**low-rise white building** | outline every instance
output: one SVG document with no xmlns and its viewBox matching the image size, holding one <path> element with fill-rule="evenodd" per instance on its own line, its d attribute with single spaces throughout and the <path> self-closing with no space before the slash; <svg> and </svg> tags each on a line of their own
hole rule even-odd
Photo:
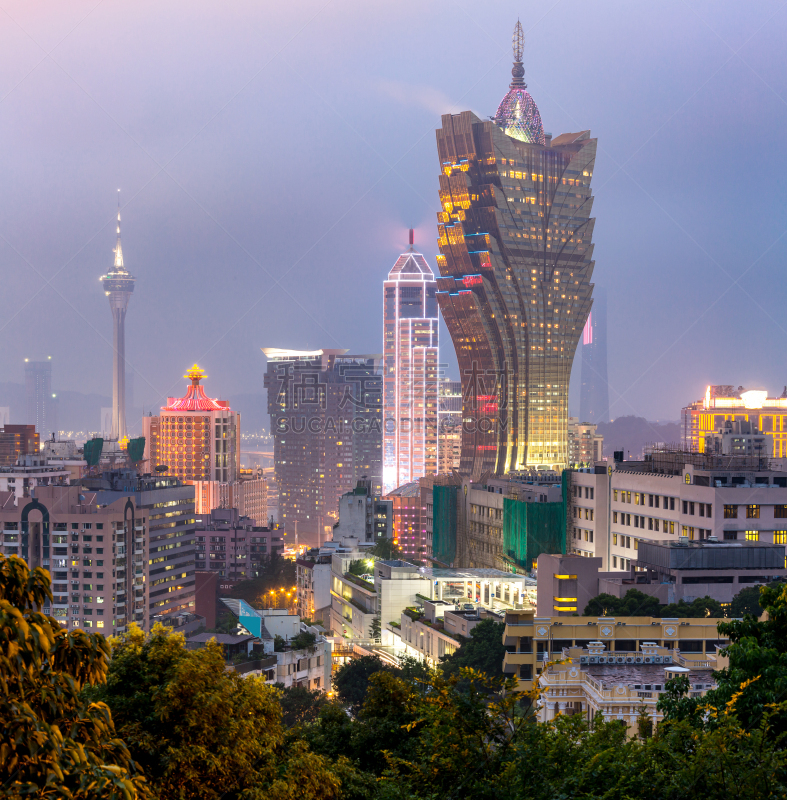
<svg viewBox="0 0 787 800">
<path fill-rule="evenodd" d="M 31 490 L 39 486 L 69 486 L 72 475 L 68 466 L 50 465 L 44 455 L 32 454 L 20 456 L 15 465 L 0 467 L 0 492 L 12 492 L 18 502 L 19 498 L 30 497 Z"/>
</svg>

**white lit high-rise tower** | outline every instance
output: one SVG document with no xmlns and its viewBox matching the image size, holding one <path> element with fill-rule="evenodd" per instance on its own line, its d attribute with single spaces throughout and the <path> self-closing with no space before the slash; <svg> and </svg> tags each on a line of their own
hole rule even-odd
<svg viewBox="0 0 787 800">
<path fill-rule="evenodd" d="M 413 250 L 413 230 L 410 230 L 410 249 L 398 257 L 384 284 L 384 388 L 383 487 L 385 493 L 403 484 L 437 472 L 438 335 L 438 313 L 434 275 L 423 255 Z"/>
</svg>

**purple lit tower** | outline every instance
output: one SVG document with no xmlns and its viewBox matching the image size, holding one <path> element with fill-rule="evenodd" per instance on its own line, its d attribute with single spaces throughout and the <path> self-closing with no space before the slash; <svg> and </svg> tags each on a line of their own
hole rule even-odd
<svg viewBox="0 0 787 800">
<path fill-rule="evenodd" d="M 119 440 L 127 437 L 125 405 L 125 318 L 130 297 L 134 290 L 135 278 L 125 269 L 121 244 L 120 209 L 118 200 L 117 227 L 117 242 L 114 250 L 115 256 L 113 269 L 101 278 L 106 295 L 108 296 L 113 317 L 113 396 L 111 436 Z"/>
</svg>

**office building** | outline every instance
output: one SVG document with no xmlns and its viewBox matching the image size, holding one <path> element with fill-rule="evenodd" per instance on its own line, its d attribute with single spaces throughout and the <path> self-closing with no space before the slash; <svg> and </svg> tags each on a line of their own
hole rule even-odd
<svg viewBox="0 0 787 800">
<path fill-rule="evenodd" d="M 728 662 L 718 651 L 729 642 L 717 632 L 718 619 L 707 618 L 667 619 L 644 617 L 609 618 L 537 616 L 534 608 L 506 611 L 504 637 L 505 651 L 503 673 L 518 678 L 518 690 L 530 691 L 538 681 L 543 691 L 538 703 L 540 721 L 552 720 L 559 713 L 566 715 L 581 714 L 591 721 L 598 712 L 606 719 L 618 719 L 627 723 L 629 735 L 636 733 L 638 718 L 644 706 L 654 724 L 663 718 L 656 705 L 666 689 L 666 682 L 677 675 L 689 676 L 692 696 L 700 696 L 716 686 L 711 672 L 725 667 Z M 546 661 L 565 659 L 565 663 L 543 667 Z"/>
<path fill-rule="evenodd" d="M 597 143 L 587 130 L 552 137 L 544 131 L 538 110 L 523 79 L 521 26 L 517 23 L 513 80 L 493 119 L 484 120 L 469 112 L 444 116 L 436 137 L 441 170 L 440 182 L 438 303 L 455 347 L 462 379 L 463 427 L 461 470 L 477 480 L 484 474 L 500 475 L 527 469 L 563 469 L 569 461 L 567 434 L 569 382 L 575 351 L 591 307 L 593 256 L 592 180 Z"/>
<path fill-rule="evenodd" d="M 372 496 L 380 496 L 382 486 L 382 380 L 379 355 L 349 355 L 343 350 L 296 351 L 264 348 L 268 361 L 264 382 L 274 442 L 274 463 L 278 495 L 278 521 L 287 534 L 299 544 L 318 546 L 328 538 L 338 516 L 340 497 L 355 488 L 359 479 L 371 480 Z"/>
<path fill-rule="evenodd" d="M 580 420 L 584 423 L 596 424 L 610 421 L 609 406 L 609 390 L 607 374 L 607 301 L 606 289 L 596 286 L 594 290 L 593 304 L 583 331 L 581 352 L 582 356 L 581 369 Z"/>
<path fill-rule="evenodd" d="M 125 269 L 121 241 L 120 208 L 118 203 L 116 234 L 117 240 L 114 252 L 115 256 L 113 268 L 101 278 L 104 290 L 109 300 L 113 318 L 113 396 L 111 438 L 120 440 L 127 437 L 125 381 L 126 373 L 125 346 L 125 319 L 130 297 L 134 290 L 135 278 Z"/>
<path fill-rule="evenodd" d="M 384 284 L 384 392 L 383 481 L 386 492 L 420 477 L 437 471 L 437 454 L 438 320 L 434 275 L 422 254 L 414 252 L 413 233 L 410 229 L 410 249 L 398 257 Z"/>
<path fill-rule="evenodd" d="M 170 397 L 159 415 L 143 417 L 143 433 L 146 443 L 145 460 L 149 471 L 155 471 L 158 466 L 166 466 L 168 470 L 162 472 L 185 481 L 215 481 L 228 484 L 236 481 L 240 472 L 240 415 L 232 411 L 227 401 L 208 398 L 200 382 L 207 376 L 196 364 L 184 376 L 190 383 L 186 395 L 180 398 Z"/>
<path fill-rule="evenodd" d="M 489 477 L 484 481 L 474 481 L 464 475 L 439 476 L 424 496 L 426 549 L 426 558 L 436 566 L 444 567 L 499 570 L 527 574 L 535 568 L 535 561 L 542 552 L 565 552 L 566 504 L 560 475 L 541 471 L 499 478 Z"/>
<path fill-rule="evenodd" d="M 28 454 L 37 455 L 40 450 L 40 437 L 34 425 L 16 425 L 6 424 L 0 431 L 0 466 L 14 466 L 20 457 Z"/>
<path fill-rule="evenodd" d="M 581 422 L 578 418 L 570 417 L 568 425 L 569 460 L 570 466 L 590 466 L 603 459 L 603 436 L 597 433 L 597 428 L 596 424 Z"/>
<path fill-rule="evenodd" d="M 438 459 L 437 474 L 449 474 L 455 469 L 459 469 L 461 461 L 462 413 L 462 390 L 460 381 L 441 380 L 439 384 L 438 403 Z"/>
<path fill-rule="evenodd" d="M 787 473 L 771 469 L 768 459 L 757 456 L 741 456 L 706 454 L 655 446 L 646 449 L 644 461 L 627 461 L 564 473 L 569 484 L 568 533 L 567 549 L 586 557 L 601 557 L 603 570 L 628 571 L 636 563 L 641 542 L 665 539 L 675 541 L 684 536 L 689 541 L 717 540 L 722 541 L 758 541 L 781 545 L 787 543 Z"/>
<path fill-rule="evenodd" d="M 734 432 L 734 426 L 727 423 L 748 423 L 748 431 L 752 434 L 764 434 L 769 442 L 767 453 L 777 458 L 787 457 L 787 389 L 778 397 L 769 397 L 766 389 L 746 389 L 742 386 L 722 385 L 708 385 L 703 398 L 681 409 L 682 444 L 686 449 L 695 452 L 704 452 L 707 437 L 715 433 Z"/>
<path fill-rule="evenodd" d="M 25 375 L 26 409 L 27 423 L 35 428 L 42 435 L 48 436 L 58 431 L 57 406 L 57 399 L 51 385 L 51 356 L 45 360 L 39 361 L 25 360 Z"/>
</svg>

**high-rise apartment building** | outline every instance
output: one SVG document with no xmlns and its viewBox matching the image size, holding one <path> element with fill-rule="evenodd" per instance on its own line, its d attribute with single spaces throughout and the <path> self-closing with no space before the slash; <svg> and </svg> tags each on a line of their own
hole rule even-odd
<svg viewBox="0 0 787 800">
<path fill-rule="evenodd" d="M 300 543 L 319 546 L 338 518 L 339 500 L 343 494 L 354 489 L 359 479 L 370 479 L 373 495 L 381 495 L 382 473 L 382 380 L 379 355 L 348 355 L 346 350 L 296 351 L 267 348 L 262 350 L 269 359 L 264 380 L 274 442 L 274 459 L 278 496 L 278 522 L 283 529 Z"/>
<path fill-rule="evenodd" d="M 40 484 L 22 496 L 5 495 L 0 503 L 0 527 L 3 531 L 3 548 L 6 555 L 15 554 L 24 559 L 31 568 L 42 567 L 52 575 L 53 601 L 43 609 L 69 628 L 79 628 L 108 635 L 124 631 L 130 621 L 149 631 L 155 622 L 194 612 L 194 534 L 193 489 L 171 478 L 139 477 L 133 470 L 107 473 L 101 478 L 85 479 L 84 485 Z"/>
<path fill-rule="evenodd" d="M 582 423 L 578 418 L 570 417 L 568 427 L 569 453 L 569 462 L 571 466 L 591 466 L 602 459 L 603 453 L 603 435 L 597 433 L 597 428 L 595 424 Z"/>
<path fill-rule="evenodd" d="M 120 209 L 118 204 L 116 232 L 117 236 L 113 269 L 101 278 L 104 290 L 109 300 L 113 318 L 113 397 L 111 437 L 121 439 L 127 437 L 125 403 L 125 381 L 126 371 L 125 348 L 125 318 L 130 297 L 134 290 L 135 278 L 125 269 L 121 244 Z"/>
<path fill-rule="evenodd" d="M 463 429 L 461 470 L 477 479 L 486 472 L 501 475 L 511 470 L 563 468 L 568 462 L 567 424 L 569 379 L 575 351 L 591 305 L 593 261 L 592 178 L 597 144 L 588 130 L 552 137 L 544 131 L 539 113 L 523 79 L 521 25 L 516 24 L 513 80 L 493 119 L 484 121 L 469 111 L 443 117 L 437 140 L 441 168 L 440 183 L 438 302 L 455 347 L 463 386 Z"/>
<path fill-rule="evenodd" d="M 787 457 L 787 386 L 780 397 L 770 397 L 765 389 L 746 389 L 742 386 L 722 385 L 707 386 L 704 398 L 681 409 L 682 444 L 686 449 L 695 452 L 705 452 L 707 438 L 719 433 L 724 434 L 727 427 L 731 432 L 735 426 L 727 423 L 748 423 L 747 429 L 751 434 L 762 433 L 770 440 L 767 449 L 768 454 L 778 458 Z"/>
<path fill-rule="evenodd" d="M 607 373 L 607 317 L 606 290 L 597 286 L 594 290 L 593 307 L 588 316 L 583 333 L 582 346 L 580 410 L 580 422 L 594 424 L 609 422 L 609 391 Z"/>
<path fill-rule="evenodd" d="M 170 397 L 159 415 L 143 417 L 143 433 L 146 443 L 145 459 L 151 472 L 159 466 L 167 466 L 168 470 L 162 472 L 185 481 L 216 481 L 224 483 L 234 483 L 240 472 L 240 414 L 233 412 L 227 401 L 208 398 L 200 382 L 207 376 L 196 364 L 183 376 L 190 381 L 186 396 L 179 398 Z"/>
<path fill-rule="evenodd" d="M 385 492 L 437 470 L 437 448 L 438 316 L 434 275 L 422 254 L 414 252 L 413 233 L 410 229 L 410 249 L 399 256 L 384 283 L 384 416 L 383 481 Z"/>
<path fill-rule="evenodd" d="M 57 399 L 52 391 L 51 382 L 51 356 L 47 360 L 39 361 L 31 361 L 25 358 L 25 373 L 26 409 L 27 423 L 35 427 L 39 434 L 46 436 L 58 431 L 57 408 Z"/>
</svg>

